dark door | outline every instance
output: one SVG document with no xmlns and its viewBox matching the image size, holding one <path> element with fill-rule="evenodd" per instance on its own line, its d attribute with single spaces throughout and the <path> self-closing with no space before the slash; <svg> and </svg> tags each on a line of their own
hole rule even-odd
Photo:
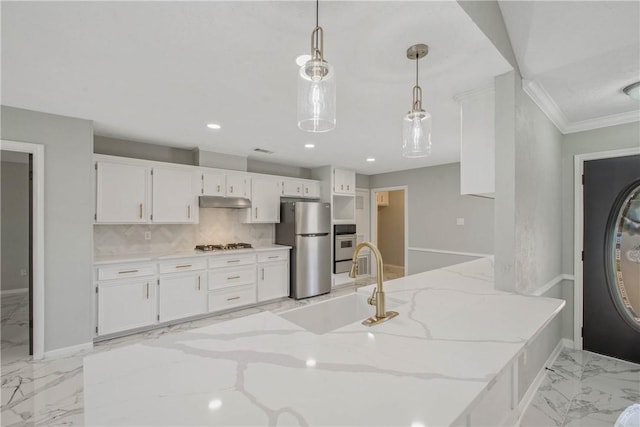
<svg viewBox="0 0 640 427">
<path fill-rule="evenodd" d="M 583 278 L 583 349 L 633 362 L 640 363 L 640 155 L 584 162 L 584 245 Z"/>
</svg>

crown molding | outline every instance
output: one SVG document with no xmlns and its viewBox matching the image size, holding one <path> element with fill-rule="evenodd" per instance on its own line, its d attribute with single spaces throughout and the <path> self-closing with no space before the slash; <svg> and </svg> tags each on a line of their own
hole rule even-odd
<svg viewBox="0 0 640 427">
<path fill-rule="evenodd" d="M 640 121 L 640 110 L 633 111 L 606 116 L 574 122 L 569 122 L 564 114 L 559 107 L 545 89 L 537 82 L 530 80 L 523 80 L 523 90 L 555 125 L 562 134 L 567 134 L 607 127 Z"/>
</svg>

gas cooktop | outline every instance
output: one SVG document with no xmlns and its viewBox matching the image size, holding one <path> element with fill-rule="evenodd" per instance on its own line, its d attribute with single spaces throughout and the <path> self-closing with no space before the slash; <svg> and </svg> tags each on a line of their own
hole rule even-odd
<svg viewBox="0 0 640 427">
<path fill-rule="evenodd" d="M 230 243 L 226 244 L 216 244 L 196 245 L 195 249 L 201 251 L 220 251 L 231 250 L 244 249 L 248 249 L 252 248 L 252 245 L 248 243 Z"/>
</svg>

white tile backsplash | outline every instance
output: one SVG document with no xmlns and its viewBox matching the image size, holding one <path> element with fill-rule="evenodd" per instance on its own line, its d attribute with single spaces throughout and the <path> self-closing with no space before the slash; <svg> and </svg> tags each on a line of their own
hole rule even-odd
<svg viewBox="0 0 640 427">
<path fill-rule="evenodd" d="M 193 225 L 171 224 L 119 225 L 94 225 L 94 256 L 128 254 L 170 252 L 176 252 L 194 249 L 195 244 L 221 244 L 233 242 L 242 242 L 249 243 L 255 246 L 264 246 L 273 244 L 275 236 L 275 226 L 271 224 L 244 224 L 239 221 L 240 211 L 236 209 L 218 208 L 211 209 L 200 209 L 199 214 L 200 223 Z M 151 240 L 144 240 L 145 232 L 151 232 Z"/>
</svg>

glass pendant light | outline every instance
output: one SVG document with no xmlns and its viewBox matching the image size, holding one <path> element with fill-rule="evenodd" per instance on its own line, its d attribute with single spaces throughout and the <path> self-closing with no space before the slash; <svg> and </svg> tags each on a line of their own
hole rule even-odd
<svg viewBox="0 0 640 427">
<path fill-rule="evenodd" d="M 298 126 L 301 130 L 311 132 L 326 132 L 335 128 L 336 120 L 336 93 L 334 69 L 323 57 L 323 30 L 318 24 L 318 0 L 316 0 L 316 26 L 311 35 L 311 59 L 300 67 L 298 75 L 298 98 L 297 111 Z"/>
<path fill-rule="evenodd" d="M 404 118 L 403 123 L 403 157 L 412 158 L 427 157 L 431 151 L 431 114 L 422 109 L 422 91 L 418 83 L 418 60 L 428 54 L 428 46 L 424 44 L 417 44 L 407 49 L 407 57 L 416 61 L 416 83 L 413 89 L 413 101 L 411 109 Z"/>
</svg>

